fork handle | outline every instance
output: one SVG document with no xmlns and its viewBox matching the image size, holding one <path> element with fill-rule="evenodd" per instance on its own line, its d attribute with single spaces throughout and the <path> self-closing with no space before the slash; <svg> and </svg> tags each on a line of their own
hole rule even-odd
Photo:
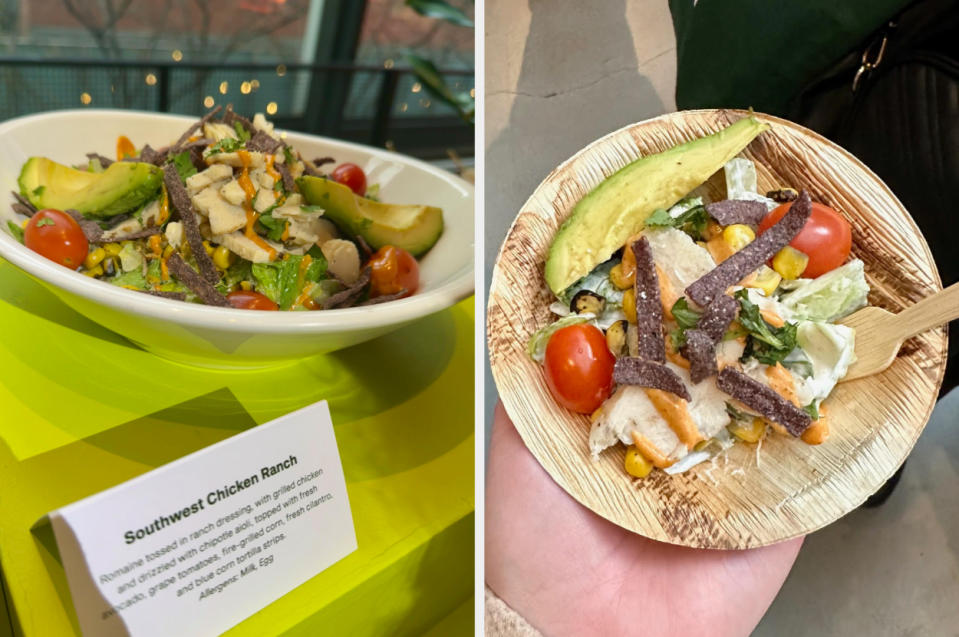
<svg viewBox="0 0 959 637">
<path fill-rule="evenodd" d="M 925 298 L 897 314 L 896 320 L 904 339 L 911 337 L 959 318 L 959 283 L 955 283 L 937 293 Z"/>
</svg>

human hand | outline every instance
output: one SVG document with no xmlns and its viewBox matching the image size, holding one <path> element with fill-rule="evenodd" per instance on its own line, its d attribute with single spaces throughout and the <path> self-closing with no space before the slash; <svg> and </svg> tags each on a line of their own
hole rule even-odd
<svg viewBox="0 0 959 637">
<path fill-rule="evenodd" d="M 498 404 L 494 417 L 486 486 L 485 543 L 486 582 L 495 593 L 545 635 L 744 636 L 753 630 L 779 591 L 800 549 L 802 538 L 752 550 L 728 551 L 690 549 L 653 541 L 623 529 L 594 514 L 567 495 L 542 468 L 526 448 L 502 406 Z"/>
</svg>

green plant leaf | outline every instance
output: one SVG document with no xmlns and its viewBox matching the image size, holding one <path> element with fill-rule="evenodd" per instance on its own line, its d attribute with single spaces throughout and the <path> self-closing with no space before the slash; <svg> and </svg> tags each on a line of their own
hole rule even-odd
<svg viewBox="0 0 959 637">
<path fill-rule="evenodd" d="M 432 97 L 453 107 L 466 122 L 474 124 L 475 100 L 467 93 L 454 93 L 447 84 L 440 72 L 432 62 L 414 54 L 409 53 L 404 56 L 412 71 L 421 82 L 426 90 Z"/>
<path fill-rule="evenodd" d="M 405 4 L 422 16 L 444 20 L 456 25 L 466 27 L 473 27 L 474 24 L 462 10 L 454 6 L 443 0 L 405 0 Z"/>
</svg>

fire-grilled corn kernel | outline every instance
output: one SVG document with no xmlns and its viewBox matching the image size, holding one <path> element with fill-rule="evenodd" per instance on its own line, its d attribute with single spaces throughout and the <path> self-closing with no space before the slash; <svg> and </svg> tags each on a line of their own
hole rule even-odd
<svg viewBox="0 0 959 637">
<path fill-rule="evenodd" d="M 118 243 L 113 242 L 104 245 L 103 248 L 108 256 L 113 257 L 117 256 L 120 252 L 122 250 L 122 246 Z"/>
<path fill-rule="evenodd" d="M 212 259 L 216 267 L 224 270 L 230 267 L 233 262 L 233 253 L 224 246 L 218 246 L 213 253 Z"/>
<path fill-rule="evenodd" d="M 756 417 L 749 423 L 743 423 L 740 421 L 735 421 L 727 427 L 730 433 L 741 440 L 748 443 L 753 443 L 757 442 L 764 436 L 766 428 L 766 423 L 762 418 Z"/>
<path fill-rule="evenodd" d="M 86 270 L 82 273 L 90 277 L 98 277 L 103 275 L 103 269 L 100 265 L 96 265 L 94 268 Z"/>
<path fill-rule="evenodd" d="M 809 261 L 808 255 L 792 247 L 787 245 L 778 252 L 773 258 L 772 263 L 773 269 L 781 275 L 784 279 L 793 280 L 800 277 L 807 266 Z"/>
<path fill-rule="evenodd" d="M 633 288 L 625 290 L 622 302 L 622 309 L 628 321 L 635 324 L 637 320 L 635 301 L 635 292 Z"/>
<path fill-rule="evenodd" d="M 723 230 L 721 225 L 715 221 L 710 219 L 707 224 L 707 226 L 705 234 L 707 238 L 713 238 L 721 234 Z"/>
<path fill-rule="evenodd" d="M 163 258 L 168 258 L 173 254 L 174 250 L 173 246 L 171 245 L 167 245 L 164 249 L 162 255 Z"/>
<path fill-rule="evenodd" d="M 755 232 L 749 226 L 742 224 L 733 224 L 728 226 L 722 231 L 723 241 L 735 252 L 739 251 L 755 239 Z"/>
<path fill-rule="evenodd" d="M 779 273 L 765 265 L 763 265 L 743 282 L 744 287 L 756 288 L 763 291 L 766 297 L 771 297 L 781 282 L 782 278 Z"/>
<path fill-rule="evenodd" d="M 89 270 L 99 265 L 107 255 L 105 248 L 99 247 L 88 253 L 88 254 L 84 261 L 84 267 Z"/>
<path fill-rule="evenodd" d="M 209 241 L 203 241 L 203 246 L 208 255 L 211 256 L 213 255 L 215 249 L 214 248 L 210 243 Z"/>
<path fill-rule="evenodd" d="M 248 281 L 241 281 L 240 284 L 240 288 L 244 290 L 244 291 L 248 291 L 252 290 L 252 284 Z"/>
<path fill-rule="evenodd" d="M 621 290 L 625 290 L 633 287 L 635 274 L 634 271 L 632 277 L 627 276 L 621 264 L 617 264 L 610 270 L 609 277 L 614 286 Z"/>
<path fill-rule="evenodd" d="M 630 475 L 639 478 L 645 478 L 651 471 L 653 466 L 639 451 L 634 445 L 630 445 L 627 450 L 624 464 L 626 472 Z"/>
</svg>

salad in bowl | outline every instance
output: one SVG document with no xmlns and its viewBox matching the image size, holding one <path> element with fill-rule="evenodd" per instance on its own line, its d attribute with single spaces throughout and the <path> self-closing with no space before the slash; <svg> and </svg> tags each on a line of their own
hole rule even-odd
<svg viewBox="0 0 959 637">
<path fill-rule="evenodd" d="M 264 117 L 242 118 L 228 109 L 203 117 L 108 109 L 82 109 L 42 113 L 0 122 L 0 190 L 7 205 L 0 205 L 0 264 L 19 269 L 60 300 L 39 310 L 52 320 L 61 320 L 70 309 L 152 353 L 187 364 L 229 368 L 250 368 L 289 362 L 359 344 L 445 309 L 470 295 L 473 289 L 473 186 L 450 172 L 399 153 L 323 137 L 272 128 Z M 42 292 L 26 280 L 14 278 L 23 287 L 0 290 L 25 307 Z"/>
<path fill-rule="evenodd" d="M 363 168 L 349 161 L 338 165 L 334 157 L 305 158 L 287 142 L 259 112 L 250 120 L 228 107 L 213 109 L 167 145 L 156 149 L 147 144 L 137 147 L 126 135 L 117 137 L 115 158 L 89 151 L 83 164 L 68 166 L 44 156 L 32 156 L 22 165 L 11 205 L 17 219 L 8 221 L 7 230 L 30 249 L 63 266 L 118 287 L 179 301 L 250 310 L 328 310 L 381 303 L 414 295 L 419 285 L 419 259 L 429 252 L 443 233 L 443 210 L 430 205 L 401 205 L 379 201 L 377 184 L 368 184 Z"/>
</svg>

